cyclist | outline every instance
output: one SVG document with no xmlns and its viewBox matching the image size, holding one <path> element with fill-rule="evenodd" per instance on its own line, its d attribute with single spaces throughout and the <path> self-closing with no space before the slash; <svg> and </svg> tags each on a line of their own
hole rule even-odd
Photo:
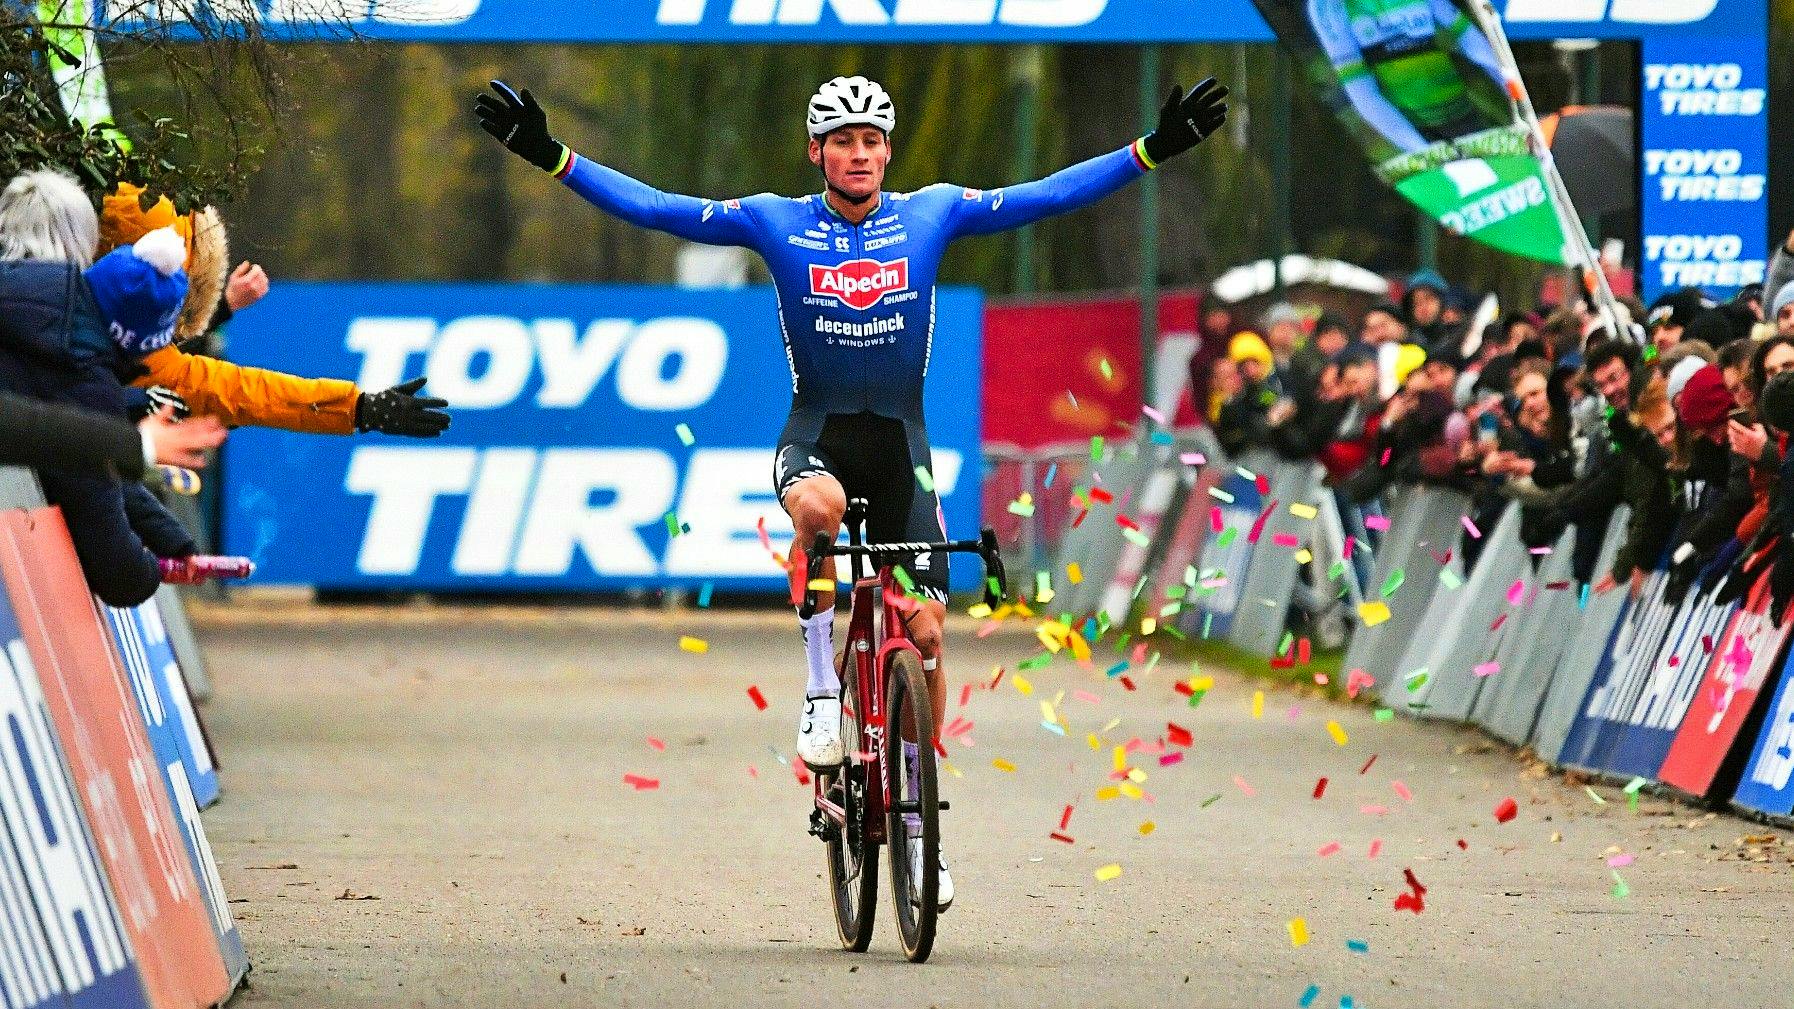
<svg viewBox="0 0 1794 1009">
<path fill-rule="evenodd" d="M 750 247 L 766 261 L 777 292 L 779 324 L 793 379 L 793 404 L 775 456 L 775 489 L 796 530 L 798 545 L 839 530 L 849 496 L 869 500 L 868 534 L 873 542 L 936 542 L 945 535 L 936 495 L 916 472 L 931 460 L 923 416 L 923 387 L 932 343 L 936 270 L 948 244 L 960 236 L 998 233 L 1095 202 L 1201 141 L 1224 123 L 1226 89 L 1208 78 L 1186 93 L 1176 86 L 1163 105 L 1156 130 L 1126 146 L 1038 181 L 987 191 L 940 183 L 909 194 L 883 190 L 896 122 L 893 100 L 878 83 L 857 76 L 836 78 L 822 85 L 808 106 L 808 158 L 823 174 L 823 192 L 794 198 L 766 194 L 719 201 L 664 193 L 576 153 L 549 134 L 545 113 L 527 89 L 520 94 L 499 80 L 475 102 L 481 126 L 513 151 L 616 218 L 703 244 Z M 833 661 L 833 590 L 819 593 L 819 611 L 802 625 L 809 677 L 797 744 L 798 755 L 815 770 L 842 763 L 840 682 Z M 923 600 L 905 623 L 923 658 L 937 729 L 945 708 L 945 680 L 940 664 L 948 575 L 946 557 L 923 553 L 902 563 Z M 938 866 L 942 910 L 953 900 L 945 863 Z M 914 878 L 921 878 L 920 845 L 911 845 Z M 806 573 L 794 563 L 791 576 L 800 583 Z M 908 744 L 913 779 L 916 744 Z M 832 558 L 824 572 L 835 578 Z"/>
</svg>

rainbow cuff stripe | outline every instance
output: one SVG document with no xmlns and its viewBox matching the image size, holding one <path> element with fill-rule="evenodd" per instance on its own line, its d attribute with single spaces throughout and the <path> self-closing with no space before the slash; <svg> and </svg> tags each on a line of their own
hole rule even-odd
<svg viewBox="0 0 1794 1009">
<path fill-rule="evenodd" d="M 555 178 L 564 180 L 572 170 L 575 158 L 574 152 L 563 143 L 561 159 L 552 173 Z"/>
<path fill-rule="evenodd" d="M 1148 156 L 1145 146 L 1145 137 L 1137 139 L 1131 146 L 1130 150 L 1136 163 L 1143 172 L 1155 169 L 1159 166 Z"/>
</svg>

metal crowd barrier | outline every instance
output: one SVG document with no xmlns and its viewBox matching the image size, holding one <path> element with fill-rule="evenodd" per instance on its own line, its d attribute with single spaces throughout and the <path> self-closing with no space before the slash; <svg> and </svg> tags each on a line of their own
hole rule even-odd
<svg viewBox="0 0 1794 1009">
<path fill-rule="evenodd" d="M 1382 684 L 1387 703 L 1391 680 L 1412 669 L 1402 662 L 1411 643 L 1436 637 L 1440 630 L 1430 614 L 1443 567 L 1431 554 L 1453 550 L 1449 563 L 1458 562 L 1457 538 L 1462 532 L 1462 516 L 1468 511 L 1469 499 L 1457 491 L 1425 486 L 1396 488 L 1390 499 L 1390 523 L 1375 558 L 1366 605 L 1381 601 L 1389 607 L 1389 617 L 1375 624 L 1356 627 L 1346 653 L 1344 668 L 1366 670 Z M 1395 571 L 1403 572 L 1399 585 L 1388 599 L 1382 597 L 1382 587 L 1390 585 Z"/>
</svg>

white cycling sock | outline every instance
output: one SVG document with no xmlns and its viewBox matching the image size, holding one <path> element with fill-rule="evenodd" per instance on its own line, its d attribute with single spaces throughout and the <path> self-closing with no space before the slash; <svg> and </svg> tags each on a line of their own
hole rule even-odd
<svg viewBox="0 0 1794 1009">
<path fill-rule="evenodd" d="M 840 695 L 841 685 L 834 663 L 834 651 L 832 637 L 834 609 L 830 608 L 800 622 L 806 650 L 808 670 L 807 696 Z"/>
</svg>

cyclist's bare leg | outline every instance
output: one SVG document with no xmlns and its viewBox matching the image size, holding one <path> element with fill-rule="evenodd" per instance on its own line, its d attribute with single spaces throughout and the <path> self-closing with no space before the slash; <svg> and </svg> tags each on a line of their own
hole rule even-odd
<svg viewBox="0 0 1794 1009">
<path fill-rule="evenodd" d="M 782 504 L 793 522 L 796 532 L 791 555 L 794 559 L 801 550 L 807 550 L 817 533 L 826 533 L 832 541 L 838 534 L 846 509 L 846 495 L 840 483 L 832 476 L 818 475 L 795 482 L 785 494 Z M 836 560 L 831 557 L 824 560 L 823 575 L 831 586 L 817 591 L 817 613 L 831 610 L 835 604 Z M 801 597 L 808 570 L 793 563 L 790 574 L 795 599 Z"/>
<path fill-rule="evenodd" d="M 946 609 L 944 604 L 925 599 L 921 608 L 906 617 L 905 625 L 911 639 L 923 656 L 931 700 L 933 727 L 937 738 L 944 719 L 947 691 L 944 668 L 944 621 Z"/>
</svg>

